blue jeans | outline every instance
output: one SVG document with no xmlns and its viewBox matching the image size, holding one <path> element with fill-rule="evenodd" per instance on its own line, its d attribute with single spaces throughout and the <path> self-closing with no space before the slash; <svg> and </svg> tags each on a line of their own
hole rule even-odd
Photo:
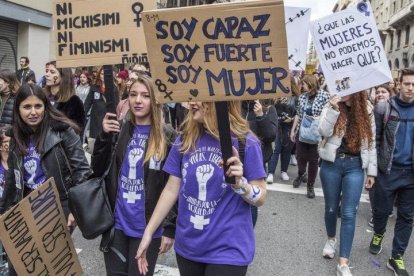
<svg viewBox="0 0 414 276">
<path fill-rule="evenodd" d="M 351 251 L 355 229 L 356 215 L 364 183 L 364 171 L 362 168 L 362 163 L 360 157 L 348 157 L 344 158 L 338 158 L 333 162 L 322 160 L 320 168 L 320 177 L 324 194 L 325 204 L 325 224 L 328 237 L 336 237 L 337 214 L 340 201 L 341 203 L 341 217 L 340 240 L 340 257 L 349 258 Z"/>
<path fill-rule="evenodd" d="M 268 163 L 268 173 L 274 174 L 280 155 L 281 163 L 281 172 L 287 172 L 291 156 L 292 149 L 294 144 L 290 139 L 289 135 L 290 131 L 290 128 L 283 127 L 280 131 L 275 140 L 275 148 L 271 158 Z"/>
<path fill-rule="evenodd" d="M 391 169 L 390 174 L 385 174 L 379 173 L 374 188 L 374 207 L 373 211 L 374 225 L 374 232 L 378 234 L 384 234 L 386 229 L 387 222 L 389 214 L 392 212 L 394 200 L 396 197 L 397 213 L 397 217 L 395 226 L 392 252 L 392 256 L 395 257 L 399 254 L 403 255 L 408 245 L 412 231 L 413 226 L 414 208 L 414 170 L 410 167 L 400 168 L 393 166 Z"/>
</svg>

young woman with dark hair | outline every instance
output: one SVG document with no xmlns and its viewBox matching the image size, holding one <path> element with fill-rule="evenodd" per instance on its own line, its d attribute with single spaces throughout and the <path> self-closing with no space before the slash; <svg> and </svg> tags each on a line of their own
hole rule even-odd
<svg viewBox="0 0 414 276">
<path fill-rule="evenodd" d="M 7 134 L 11 137 L 10 146 L 10 154 L 8 160 L 9 169 L 6 175 L 6 180 L 3 197 L 0 201 L 0 214 L 4 212 L 38 187 L 46 180 L 53 177 L 55 181 L 64 213 L 67 220 L 69 230 L 73 231 L 75 224 L 74 218 L 70 213 L 68 205 L 68 192 L 70 188 L 87 180 L 91 173 L 90 169 L 80 142 L 79 136 L 75 131 L 79 132 L 79 127 L 51 105 L 43 91 L 39 86 L 31 84 L 22 86 L 17 93 L 13 110 L 14 124 Z M 10 275 L 15 275 L 13 268 Z"/>
<path fill-rule="evenodd" d="M 82 101 L 75 93 L 72 71 L 70 68 L 56 68 L 56 61 L 51 61 L 46 64 L 46 85 L 45 92 L 50 102 L 53 106 L 64 114 L 70 119 L 76 123 L 80 129 L 83 129 L 85 125 L 86 119 Z"/>
<path fill-rule="evenodd" d="M 271 158 L 268 164 L 268 172 L 267 183 L 272 184 L 274 181 L 274 176 L 277 165 L 279 160 L 279 155 L 281 162 L 281 178 L 284 182 L 289 180 L 289 176 L 287 173 L 288 168 L 291 157 L 291 154 L 294 144 L 289 138 L 295 115 L 296 115 L 296 104 L 300 91 L 295 78 L 291 75 L 291 88 L 292 96 L 288 97 L 289 98 L 283 97 L 277 99 L 275 106 L 277 112 L 278 118 L 278 133 L 275 140 L 275 148 Z"/>
<path fill-rule="evenodd" d="M 161 106 L 156 103 L 153 87 L 153 82 L 148 76 L 140 75 L 130 86 L 128 97 L 129 109 L 126 122 L 121 126 L 115 113 L 106 113 L 103 123 L 103 131 L 96 140 L 92 160 L 92 168 L 97 176 L 102 175 L 109 165 L 110 158 L 114 158 L 106 181 L 106 185 L 111 205 L 114 211 L 115 227 L 102 236 L 101 249 L 104 253 L 104 257 L 107 275 L 140 275 L 134 258 L 144 233 L 145 228 L 152 215 L 157 202 L 169 176 L 162 168 L 175 136 L 174 130 L 163 123 L 161 110 Z M 166 252 L 171 248 L 175 234 L 175 213 L 171 211 L 169 217 L 165 222 L 164 227 L 158 227 L 151 240 L 148 252 L 149 268 L 148 276 L 153 274 L 158 254 Z M 114 157 L 110 157 L 115 147 Z M 118 146 L 113 145 L 115 139 Z"/>
<path fill-rule="evenodd" d="M 145 273 L 148 269 L 148 263 L 147 258 L 149 245 L 156 230 L 178 198 L 178 209 L 175 249 L 179 269 L 182 276 L 198 276 L 221 275 L 244 276 L 254 256 L 255 242 L 250 205 L 261 206 L 266 201 L 266 187 L 265 180 L 266 174 L 264 170 L 260 142 L 256 136 L 252 133 L 247 122 L 240 114 L 240 102 L 228 102 L 230 125 L 230 130 L 232 134 L 233 156 L 227 160 L 228 170 L 224 172 L 215 107 L 214 103 L 189 102 L 189 112 L 183 124 L 183 130 L 181 134 L 173 145 L 163 170 L 171 175 L 169 179 L 149 223 L 146 228 L 139 248 L 137 252 L 138 265 L 141 273 Z M 235 177 L 236 183 L 231 185 L 225 182 L 225 175 Z M 238 151 L 244 154 L 244 158 L 239 157 Z"/>
<path fill-rule="evenodd" d="M 0 94 L 1 98 L 0 107 L 0 124 L 11 126 L 12 124 L 12 120 L 13 106 L 16 94 L 20 86 L 20 84 L 16 77 L 16 73 L 8 69 L 0 70 Z"/>
<path fill-rule="evenodd" d="M 372 106 L 368 100 L 367 91 L 363 91 L 344 97 L 333 96 L 323 110 L 320 117 L 319 132 L 324 138 L 319 147 L 319 154 L 321 159 L 320 174 L 325 202 L 325 223 L 328 239 L 323 250 L 323 257 L 333 259 L 336 248 L 336 231 L 338 207 L 341 201 L 341 222 L 339 259 L 337 269 L 337 276 L 352 276 L 348 265 L 355 229 L 356 216 L 362 191 L 364 186 L 365 170 L 367 175 L 364 188 L 369 189 L 373 186 L 377 172 L 377 155 L 375 143 L 375 120 Z"/>
</svg>

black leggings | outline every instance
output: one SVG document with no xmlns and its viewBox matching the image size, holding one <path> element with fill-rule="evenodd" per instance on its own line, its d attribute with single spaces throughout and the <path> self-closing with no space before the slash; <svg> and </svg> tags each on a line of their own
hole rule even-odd
<svg viewBox="0 0 414 276">
<path fill-rule="evenodd" d="M 109 252 L 104 253 L 104 258 L 107 275 L 111 276 L 130 275 L 141 275 L 138 270 L 137 262 L 135 258 L 141 239 L 126 236 L 122 231 L 115 229 L 114 237 Z M 148 271 L 146 275 L 151 276 L 153 275 L 158 255 L 161 242 L 161 237 L 156 239 L 153 239 L 147 251 Z"/>
<path fill-rule="evenodd" d="M 220 264 L 211 264 L 196 262 L 187 259 L 177 254 L 176 255 L 179 271 L 181 276 L 215 276 L 219 275 L 238 276 L 246 276 L 248 266 L 240 266 Z"/>
</svg>

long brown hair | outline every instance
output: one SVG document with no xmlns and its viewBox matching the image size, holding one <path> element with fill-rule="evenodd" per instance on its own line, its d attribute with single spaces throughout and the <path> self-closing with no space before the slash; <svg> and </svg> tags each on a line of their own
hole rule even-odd
<svg viewBox="0 0 414 276">
<path fill-rule="evenodd" d="M 317 94 L 320 88 L 317 78 L 316 79 L 315 75 L 311 75 L 307 74 L 309 75 L 305 75 L 302 80 L 302 83 L 306 83 L 309 88 L 308 94 L 310 95 L 308 96 L 312 96 Z"/>
<path fill-rule="evenodd" d="M 135 83 L 139 83 L 145 86 L 149 92 L 151 105 L 150 113 L 151 127 L 146 154 L 145 156 L 144 163 L 148 162 L 153 156 L 157 160 L 162 160 L 166 158 L 167 150 L 167 139 L 163 127 L 162 106 L 156 102 L 155 94 L 153 89 L 154 85 L 153 80 L 148 76 L 139 74 L 137 80 L 132 83 L 129 90 L 130 90 Z M 130 108 L 128 115 L 131 121 L 134 125 L 136 124 L 134 115 L 132 113 Z"/>
<path fill-rule="evenodd" d="M 47 65 L 52 65 L 56 68 L 60 75 L 61 79 L 59 84 L 59 91 L 56 96 L 56 102 L 67 102 L 74 94 L 74 86 L 72 70 L 69 68 L 57 68 L 56 65 L 56 61 L 51 61 L 46 64 Z M 50 85 L 45 87 L 45 92 L 47 96 L 51 96 L 51 89 Z"/>
<path fill-rule="evenodd" d="M 338 136 L 345 136 L 348 149 L 353 153 L 358 153 L 361 149 L 361 147 L 365 141 L 370 149 L 374 141 L 371 129 L 371 125 L 372 107 L 368 100 L 368 97 L 366 91 L 361 91 L 350 96 L 351 103 L 350 110 L 346 107 L 345 103 L 341 102 L 339 104 L 340 115 L 334 127 L 334 134 Z M 347 126 L 352 126 L 348 128 Z"/>
<path fill-rule="evenodd" d="M 2 79 L 7 83 L 9 90 L 12 95 L 15 95 L 20 87 L 20 84 L 16 76 L 16 74 L 14 71 L 7 69 L 4 69 L 0 70 L 0 79 Z"/>
<path fill-rule="evenodd" d="M 180 150 L 183 152 L 195 151 L 196 143 L 205 130 L 219 140 L 219 133 L 216 113 L 215 104 L 211 102 L 207 102 L 202 105 L 205 110 L 204 123 L 200 123 L 194 120 L 191 112 L 188 112 L 182 126 L 183 131 L 182 136 L 181 146 Z M 231 133 L 244 142 L 246 135 L 251 131 L 246 120 L 241 117 L 241 101 L 230 101 L 227 102 L 229 114 L 230 128 Z"/>
</svg>

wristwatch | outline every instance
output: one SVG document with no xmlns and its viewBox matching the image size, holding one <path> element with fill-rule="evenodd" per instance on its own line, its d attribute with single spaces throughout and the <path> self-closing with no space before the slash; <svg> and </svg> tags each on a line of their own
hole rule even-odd
<svg viewBox="0 0 414 276">
<path fill-rule="evenodd" d="M 247 189 L 248 183 L 247 179 L 244 177 L 241 178 L 242 184 L 240 188 L 234 188 L 232 184 L 231 187 L 235 193 L 240 194 L 238 195 L 243 195 L 247 193 Z"/>
</svg>

